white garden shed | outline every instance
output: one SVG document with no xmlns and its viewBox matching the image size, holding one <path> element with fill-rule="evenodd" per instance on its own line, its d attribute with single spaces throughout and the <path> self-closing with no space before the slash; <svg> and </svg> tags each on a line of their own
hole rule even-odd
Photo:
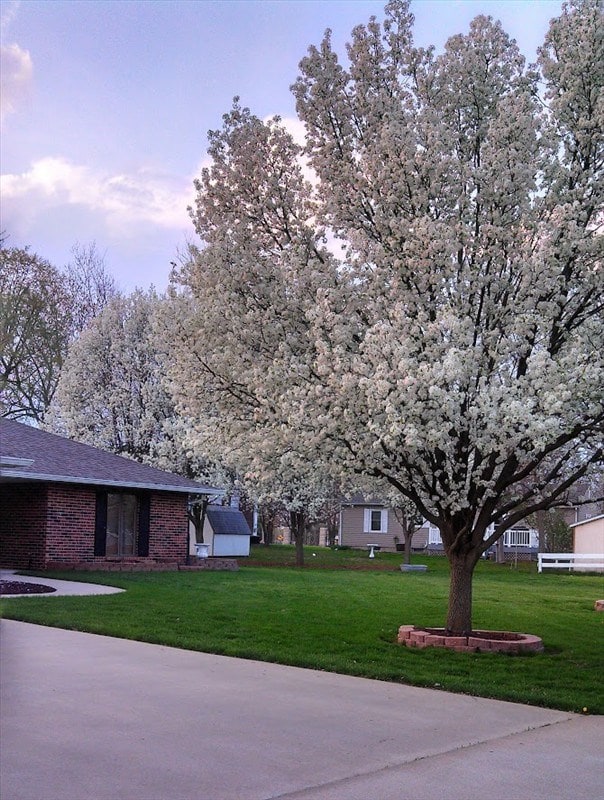
<svg viewBox="0 0 604 800">
<path fill-rule="evenodd" d="M 209 504 L 206 510 L 203 531 L 203 548 L 193 546 L 191 554 L 197 554 L 210 557 L 242 557 L 249 556 L 251 532 L 249 525 L 244 515 L 239 509 L 228 506 L 221 506 Z M 192 533 L 192 544 L 196 540 Z"/>
</svg>

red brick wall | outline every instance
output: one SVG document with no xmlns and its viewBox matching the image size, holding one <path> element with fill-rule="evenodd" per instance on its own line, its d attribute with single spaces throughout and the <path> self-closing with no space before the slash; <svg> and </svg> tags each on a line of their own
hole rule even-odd
<svg viewBox="0 0 604 800">
<path fill-rule="evenodd" d="M 0 564 L 6 567 L 38 569 L 44 567 L 44 546 L 46 534 L 46 508 L 47 496 L 46 487 L 40 484 L 10 483 L 0 485 Z"/>
<path fill-rule="evenodd" d="M 46 553 L 46 562 L 75 562 L 92 560 L 94 553 L 94 532 L 95 526 L 96 492 L 94 488 L 57 484 L 53 484 L 48 487 L 47 522 Z"/>
<path fill-rule="evenodd" d="M 106 558 L 94 556 L 94 540 L 97 488 L 62 484 L 7 484 L 0 486 L 0 564 L 7 567 L 40 568 L 47 566 L 67 566 L 85 562 L 104 563 Z M 151 495 L 149 557 L 135 560 L 151 563 L 155 560 L 185 563 L 188 546 L 187 496 L 182 494 L 155 493 Z M 117 562 L 116 556 L 106 561 Z"/>
<path fill-rule="evenodd" d="M 187 496 L 183 494 L 161 493 L 154 493 L 151 498 L 150 525 L 149 556 L 152 558 L 167 559 L 181 562 L 185 562 L 188 551 L 188 537 Z"/>
</svg>

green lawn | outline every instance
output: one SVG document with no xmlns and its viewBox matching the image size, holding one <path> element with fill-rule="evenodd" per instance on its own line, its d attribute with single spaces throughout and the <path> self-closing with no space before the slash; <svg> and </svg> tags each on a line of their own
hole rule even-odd
<svg viewBox="0 0 604 800">
<path fill-rule="evenodd" d="M 53 576 L 117 585 L 129 590 L 123 594 L 98 597 L 31 597 L 2 600 L 0 608 L 4 617 L 209 652 L 282 663 L 576 711 L 604 713 L 602 685 L 604 614 L 593 611 L 594 600 L 604 596 L 604 583 L 599 575 L 537 574 L 534 565 L 519 565 L 519 569 L 485 562 L 478 565 L 474 585 L 474 627 L 522 631 L 542 636 L 546 652 L 536 655 L 458 654 L 443 650 L 411 650 L 395 644 L 399 624 L 443 626 L 448 588 L 447 562 L 441 558 L 414 557 L 414 562 L 429 564 L 428 573 L 400 573 L 401 554 L 381 554 L 372 562 L 360 551 L 307 548 L 305 570 L 276 564 L 293 560 L 293 548 L 258 546 L 239 572 L 125 573 L 52 573 Z M 360 568 L 370 565 L 387 569 L 367 571 Z M 257 562 L 274 563 L 273 567 L 257 566 Z"/>
</svg>

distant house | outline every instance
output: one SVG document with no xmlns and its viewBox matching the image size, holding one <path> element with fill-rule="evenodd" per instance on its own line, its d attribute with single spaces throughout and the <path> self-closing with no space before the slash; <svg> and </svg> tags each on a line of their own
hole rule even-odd
<svg viewBox="0 0 604 800">
<path fill-rule="evenodd" d="M 341 506 L 338 537 L 340 545 L 356 548 L 366 549 L 369 544 L 378 544 L 381 550 L 394 552 L 402 546 L 404 539 L 402 528 L 394 510 L 378 498 L 366 498 L 360 495 L 356 495 Z M 412 540 L 413 551 L 427 552 L 430 538 L 431 527 L 426 523 L 414 533 Z"/>
<path fill-rule="evenodd" d="M 120 568 L 127 563 L 145 569 L 186 563 L 189 553 L 189 526 L 186 504 L 190 495 L 205 495 L 216 499 L 224 494 L 221 490 L 17 422 L 0 418 L 0 564 L 4 567 L 44 569 L 80 565 Z"/>
<path fill-rule="evenodd" d="M 404 539 L 402 528 L 394 509 L 377 498 L 368 498 L 358 495 L 343 504 L 340 512 L 339 543 L 346 546 L 367 549 L 369 544 L 378 544 L 381 550 L 388 552 L 400 550 Z M 539 542 L 537 530 L 523 523 L 519 523 L 505 532 L 503 539 L 505 556 L 509 559 L 529 560 L 537 557 Z M 445 553 L 439 529 L 425 521 L 413 535 L 412 542 L 412 552 L 420 552 L 430 555 L 437 555 Z"/>
<path fill-rule="evenodd" d="M 604 513 L 575 523 L 570 526 L 573 534 L 573 552 L 576 554 L 599 554 L 601 557 L 604 553 Z M 573 568 L 576 570 L 590 570 L 589 561 L 587 564 L 577 565 Z"/>
</svg>

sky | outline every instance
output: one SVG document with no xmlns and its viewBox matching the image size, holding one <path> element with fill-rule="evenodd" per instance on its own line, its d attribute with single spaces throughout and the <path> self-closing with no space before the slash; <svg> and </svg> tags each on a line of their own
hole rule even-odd
<svg viewBox="0 0 604 800">
<path fill-rule="evenodd" d="M 218 128 L 235 95 L 261 119 L 278 113 L 288 122 L 295 119 L 295 103 L 289 88 L 298 75 L 298 65 L 311 44 L 319 45 L 326 28 L 332 28 L 334 45 L 343 54 L 352 28 L 374 16 L 382 20 L 384 3 L 365 0 L 1 0 L 1 230 L 9 237 L 6 246 L 27 247 L 60 268 L 71 262 L 73 247 L 94 244 L 105 259 L 105 265 L 124 292 L 153 285 L 162 292 L 169 282 L 170 265 L 196 236 L 186 208 L 194 199 L 193 181 L 207 161 L 207 131 Z M 415 43 L 441 50 L 449 35 L 467 32 L 471 19 L 482 12 L 499 19 L 530 62 L 534 60 L 551 18 L 560 14 L 561 0 L 414 0 Z"/>
</svg>

